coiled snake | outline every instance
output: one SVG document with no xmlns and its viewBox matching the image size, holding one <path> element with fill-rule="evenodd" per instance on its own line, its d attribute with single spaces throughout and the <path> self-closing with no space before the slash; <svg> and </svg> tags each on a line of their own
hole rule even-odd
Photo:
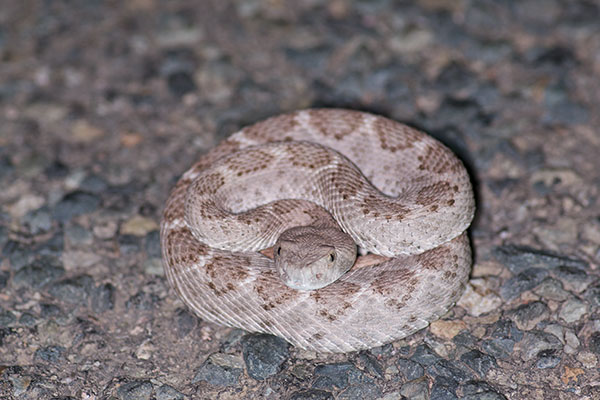
<svg viewBox="0 0 600 400">
<path fill-rule="evenodd" d="M 407 336 L 444 314 L 460 298 L 471 267 L 470 247 L 465 232 L 473 218 L 475 206 L 470 180 L 462 163 L 447 148 L 426 134 L 385 118 L 366 113 L 336 109 L 311 109 L 277 116 L 242 129 L 207 153 L 179 179 L 167 202 L 161 226 L 161 243 L 166 277 L 184 303 L 205 320 L 250 331 L 277 335 L 298 347 L 326 352 L 345 352 L 378 346 Z M 357 264 L 346 272 L 354 261 L 356 245 L 360 251 Z"/>
</svg>

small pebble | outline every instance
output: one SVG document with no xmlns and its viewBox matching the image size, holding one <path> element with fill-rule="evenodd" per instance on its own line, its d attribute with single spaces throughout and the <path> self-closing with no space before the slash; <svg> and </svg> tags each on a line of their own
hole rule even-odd
<svg viewBox="0 0 600 400">
<path fill-rule="evenodd" d="M 360 383 L 366 381 L 370 383 L 371 381 L 368 377 L 363 377 L 363 373 L 351 363 L 345 362 L 346 363 L 341 363 L 320 365 L 316 367 L 314 373 L 316 378 L 313 384 L 313 388 L 333 390 L 338 389 L 343 389 L 354 383 Z"/>
<path fill-rule="evenodd" d="M 545 279 L 548 274 L 548 271 L 540 268 L 531 268 L 521 272 L 505 281 L 500 290 L 500 294 L 502 298 L 508 301 L 517 297 L 522 293 L 533 288 L 538 285 L 541 281 Z"/>
<path fill-rule="evenodd" d="M 171 386 L 167 385 L 163 385 L 156 389 L 156 400 L 184 400 L 185 396 L 180 392 Z"/>
<path fill-rule="evenodd" d="M 587 304 L 577 299 L 570 299 L 565 302 L 562 305 L 559 313 L 559 317 L 567 323 L 573 323 L 581 319 L 587 312 Z"/>
<path fill-rule="evenodd" d="M 151 400 L 153 393 L 153 387 L 151 382 L 146 380 L 136 380 L 124 384 L 117 389 L 117 395 L 120 400 Z"/>
<path fill-rule="evenodd" d="M 92 290 L 93 285 L 93 281 L 91 277 L 86 275 L 81 275 L 77 277 L 69 278 L 57 282 L 51 285 L 48 290 L 49 294 L 56 298 L 57 300 L 72 304 L 85 304 Z"/>
<path fill-rule="evenodd" d="M 60 202 L 55 205 L 53 212 L 53 217 L 60 222 L 65 222 L 77 216 L 90 213 L 96 210 L 99 206 L 101 202 L 100 198 L 93 194 L 79 191 L 67 193 Z"/>
<path fill-rule="evenodd" d="M 398 369 L 406 379 L 407 381 L 411 381 L 419 378 L 424 375 L 424 368 L 418 363 L 414 361 L 400 358 L 396 363 Z"/>
<path fill-rule="evenodd" d="M 254 379 L 259 380 L 263 380 L 275 374 L 281 369 L 282 365 L 289 357 L 288 343 L 281 339 L 275 336 L 264 334 L 250 334 L 243 337 L 242 342 L 243 356 L 246 366 L 248 374 Z"/>
<path fill-rule="evenodd" d="M 64 268 L 53 260 L 49 258 L 42 258 L 18 270 L 14 275 L 11 282 L 18 287 L 27 286 L 37 289 L 63 276 L 65 272 Z"/>
<path fill-rule="evenodd" d="M 41 348 L 37 349 L 34 355 L 35 359 L 41 360 L 53 363 L 57 363 L 61 359 L 63 354 L 66 350 L 63 346 L 48 346 Z"/>
<path fill-rule="evenodd" d="M 422 365 L 427 366 L 431 365 L 438 361 L 441 358 L 433 352 L 427 345 L 419 345 L 411 358 L 411 360 L 415 361 Z"/>
<path fill-rule="evenodd" d="M 158 225 L 154 219 L 146 217 L 140 215 L 136 215 L 123 223 L 121 226 L 120 233 L 123 235 L 144 236 L 153 231 L 157 231 Z"/>
<path fill-rule="evenodd" d="M 91 297 L 91 306 L 93 311 L 97 313 L 101 313 L 105 312 L 114 308 L 115 295 L 115 287 L 110 283 L 106 283 L 98 286 L 93 290 Z"/>
<path fill-rule="evenodd" d="M 517 344 L 523 360 L 529 361 L 537 357 L 542 351 L 555 350 L 560 350 L 563 346 L 557 337 L 548 333 L 537 331 L 530 332 L 526 332 L 522 341 Z"/>
<path fill-rule="evenodd" d="M 295 392 L 290 396 L 290 400 L 334 400 L 333 395 L 329 392 L 321 390 L 313 389 L 309 389 L 305 390 L 300 390 Z"/>
<path fill-rule="evenodd" d="M 477 373 L 480 378 L 484 378 L 489 370 L 497 366 L 496 360 L 491 356 L 483 353 L 475 349 L 470 351 L 463 354 L 460 359 L 473 370 Z"/>
<path fill-rule="evenodd" d="M 235 386 L 239 381 L 240 376 L 243 372 L 243 366 L 236 362 L 234 362 L 226 357 L 217 357 L 212 354 L 200 367 L 193 378 L 192 383 L 196 383 L 201 381 L 205 381 L 214 386 Z M 226 362 L 219 362 L 219 360 L 226 360 Z"/>
<path fill-rule="evenodd" d="M 522 330 L 531 330 L 539 323 L 549 317 L 550 313 L 548 307 L 542 302 L 537 301 L 522 305 L 508 312 L 507 315 L 512 321 L 514 321 L 518 328 Z"/>
<path fill-rule="evenodd" d="M 401 387 L 400 394 L 404 396 L 408 399 L 419 400 L 429 400 L 429 386 L 428 381 L 425 377 L 414 380 L 412 380 L 406 383 Z"/>
</svg>

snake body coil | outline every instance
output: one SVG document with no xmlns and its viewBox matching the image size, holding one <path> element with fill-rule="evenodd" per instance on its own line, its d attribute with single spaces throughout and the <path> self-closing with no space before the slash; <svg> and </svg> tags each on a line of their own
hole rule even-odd
<svg viewBox="0 0 600 400">
<path fill-rule="evenodd" d="M 241 130 L 206 154 L 182 176 L 167 201 L 161 225 L 161 241 L 165 271 L 169 282 L 186 305 L 205 320 L 250 331 L 270 333 L 281 337 L 298 347 L 326 352 L 344 352 L 374 347 L 399 339 L 425 327 L 448 310 L 459 298 L 467 281 L 471 263 L 470 247 L 465 232 L 473 217 L 475 207 L 470 181 L 462 163 L 443 145 L 421 132 L 385 118 L 355 111 L 331 109 L 312 109 L 274 117 Z M 317 275 L 319 279 L 336 260 L 335 237 L 327 245 L 307 234 L 279 236 L 297 226 L 312 228 L 329 222 L 347 235 L 363 250 L 385 257 L 373 264 L 351 269 L 334 282 L 316 290 L 298 290 L 285 284 L 281 277 Z M 285 267 L 291 270 L 290 275 L 275 266 L 275 262 L 258 251 L 276 245 L 275 260 L 282 249 L 290 256 Z"/>
</svg>

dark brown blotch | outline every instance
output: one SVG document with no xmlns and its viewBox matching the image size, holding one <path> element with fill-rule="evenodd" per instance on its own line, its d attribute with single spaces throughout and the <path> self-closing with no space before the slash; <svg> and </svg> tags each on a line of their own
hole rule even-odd
<svg viewBox="0 0 600 400">
<path fill-rule="evenodd" d="M 311 125 L 325 136 L 340 140 L 356 131 L 363 122 L 363 114 L 359 112 L 339 110 L 315 109 L 309 111 Z"/>
<path fill-rule="evenodd" d="M 450 184 L 446 181 L 441 181 L 426 186 L 420 189 L 417 194 L 416 199 L 416 203 L 424 206 L 428 206 L 436 204 L 439 204 L 440 200 L 446 197 L 450 190 Z"/>
<path fill-rule="evenodd" d="M 413 147 L 416 142 L 422 139 L 422 133 L 405 125 L 399 123 L 386 118 L 380 117 L 375 120 L 374 127 L 377 133 L 380 143 L 381 148 L 393 153 Z"/>
</svg>

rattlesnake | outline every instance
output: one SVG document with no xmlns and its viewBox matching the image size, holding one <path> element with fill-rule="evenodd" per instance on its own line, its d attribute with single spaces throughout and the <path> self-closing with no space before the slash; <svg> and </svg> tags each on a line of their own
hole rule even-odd
<svg viewBox="0 0 600 400">
<path fill-rule="evenodd" d="M 467 281 L 471 263 L 470 246 L 465 232 L 473 217 L 475 206 L 470 180 L 462 163 L 442 144 L 423 133 L 383 117 L 355 111 L 335 109 L 310 109 L 274 117 L 245 128 L 234 134 L 207 153 L 180 178 L 167 201 L 161 225 L 161 245 L 167 279 L 182 301 L 203 319 L 222 325 L 278 335 L 297 347 L 325 352 L 344 352 L 374 347 L 402 338 L 422 328 L 445 313 L 459 298 Z M 300 252 L 320 269 L 332 263 L 339 251 L 330 245 L 293 234 L 278 240 L 281 233 L 292 226 L 319 225 L 331 226 L 333 219 L 351 237 L 361 251 L 371 253 L 360 258 L 361 262 L 334 282 L 318 283 L 312 291 L 309 283 L 290 281 L 316 273 L 310 268 L 293 278 L 277 267 L 272 259 L 284 250 L 294 263 Z M 332 281 L 338 277 L 317 271 L 317 277 Z"/>
</svg>

